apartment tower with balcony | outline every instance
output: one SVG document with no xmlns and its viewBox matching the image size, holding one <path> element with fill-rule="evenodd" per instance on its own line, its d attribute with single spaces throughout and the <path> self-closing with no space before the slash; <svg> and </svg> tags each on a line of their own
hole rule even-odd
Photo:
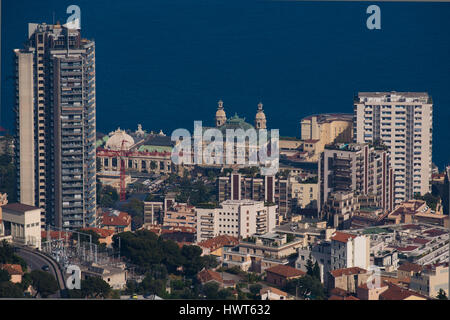
<svg viewBox="0 0 450 320">
<path fill-rule="evenodd" d="M 360 92 L 354 99 L 354 141 L 359 143 L 380 141 L 389 148 L 395 183 L 393 193 L 395 204 L 414 198 L 415 193 L 423 195 L 431 191 L 432 157 L 433 104 L 430 96 L 424 92 Z"/>
<path fill-rule="evenodd" d="M 369 196 L 373 201 L 372 206 L 381 208 L 387 211 L 393 210 L 392 188 L 393 184 L 393 173 L 391 167 L 391 156 L 385 146 L 354 143 L 349 144 L 336 144 L 326 146 L 321 156 L 319 163 L 319 185 L 318 204 L 320 213 L 328 199 L 335 197 L 334 193 L 346 193 L 350 192 L 357 196 Z"/>
<path fill-rule="evenodd" d="M 95 225 L 96 199 L 96 161 L 95 148 L 96 126 L 95 111 L 96 107 L 95 82 L 95 42 L 81 38 L 80 30 L 73 30 L 60 25 L 33 24 L 29 25 L 28 39 L 23 49 L 14 49 L 16 72 L 16 145 L 17 183 L 20 202 L 42 208 L 42 226 L 49 225 L 61 228 L 70 229 Z"/>
</svg>

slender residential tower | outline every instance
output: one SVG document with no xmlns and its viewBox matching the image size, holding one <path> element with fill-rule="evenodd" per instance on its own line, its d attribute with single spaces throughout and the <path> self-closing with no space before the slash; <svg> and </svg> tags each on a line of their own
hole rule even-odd
<svg viewBox="0 0 450 320">
<path fill-rule="evenodd" d="M 28 39 L 24 48 L 14 50 L 16 70 L 16 154 L 18 194 L 20 202 L 42 208 L 42 227 L 47 224 L 62 228 L 69 229 L 95 225 L 96 201 L 96 165 L 95 142 L 96 135 L 95 102 L 95 42 L 81 38 L 80 30 L 67 28 L 58 24 L 50 25 L 44 24 L 29 24 Z"/>
<path fill-rule="evenodd" d="M 394 178 L 394 200 L 396 204 L 413 198 L 415 194 L 423 195 L 431 191 L 432 157 L 433 104 L 430 96 L 423 92 L 361 92 L 354 100 L 354 141 L 360 143 L 368 143 L 381 142 L 389 148 Z"/>
</svg>

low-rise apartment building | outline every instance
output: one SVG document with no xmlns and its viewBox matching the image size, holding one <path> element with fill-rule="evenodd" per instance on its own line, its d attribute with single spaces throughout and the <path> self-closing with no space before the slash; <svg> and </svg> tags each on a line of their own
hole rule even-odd
<svg viewBox="0 0 450 320">
<path fill-rule="evenodd" d="M 424 266 L 422 270 L 415 273 L 410 279 L 410 289 L 424 295 L 434 298 L 437 296 L 440 289 L 444 290 L 448 297 L 449 291 L 449 262 L 434 264 Z"/>
<path fill-rule="evenodd" d="M 233 266 L 239 266 L 242 270 L 246 271 L 250 270 L 254 272 L 261 273 L 268 268 L 277 265 L 284 265 L 288 263 L 287 259 L 290 255 L 295 254 L 302 245 L 302 241 L 295 238 L 288 240 L 286 235 L 269 233 L 242 240 L 238 245 L 233 248 L 229 248 L 224 252 L 223 261 L 224 265 Z"/>
<path fill-rule="evenodd" d="M 194 206 L 183 203 L 175 203 L 172 207 L 168 208 L 164 214 L 164 219 L 163 224 L 164 226 L 187 227 L 191 227 L 196 228 L 196 209 Z"/>
<path fill-rule="evenodd" d="M 361 285 L 366 284 L 371 274 L 367 272 L 367 270 L 356 267 L 352 267 L 350 268 L 346 268 L 333 270 L 328 273 L 329 278 L 328 283 L 328 289 L 330 290 L 336 288 L 338 288 L 350 293 L 357 293 L 357 288 Z"/>
<path fill-rule="evenodd" d="M 302 271 L 286 265 L 279 265 L 272 267 L 265 270 L 266 274 L 266 282 L 271 283 L 280 287 L 284 287 L 287 283 L 287 282 L 291 280 L 300 278 L 306 275 L 306 273 Z"/>
<path fill-rule="evenodd" d="M 368 270 L 370 265 L 370 239 L 364 235 L 357 235 L 341 232 L 336 232 L 334 236 L 331 239 L 331 270 L 354 267 L 358 267 L 363 269 Z"/>
<path fill-rule="evenodd" d="M 263 201 L 243 200 L 228 200 L 221 203 L 218 208 L 205 209 L 201 208 L 196 208 L 197 216 L 197 243 L 221 235 L 229 235 L 241 239 L 250 237 L 254 235 L 261 235 L 268 232 L 272 232 L 276 225 L 276 205 L 265 204 Z"/>
</svg>

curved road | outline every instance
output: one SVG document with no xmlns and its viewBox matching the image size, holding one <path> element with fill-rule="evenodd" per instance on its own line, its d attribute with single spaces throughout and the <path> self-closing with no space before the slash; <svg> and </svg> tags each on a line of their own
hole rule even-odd
<svg viewBox="0 0 450 320">
<path fill-rule="evenodd" d="M 43 265 L 48 265 L 50 269 L 49 272 L 54 276 L 58 283 L 60 290 L 55 294 L 48 298 L 61 298 L 61 290 L 64 290 L 66 286 L 63 275 L 57 263 L 50 258 L 32 249 L 21 247 L 16 247 L 16 254 L 24 259 L 31 270 L 42 270 Z"/>
</svg>

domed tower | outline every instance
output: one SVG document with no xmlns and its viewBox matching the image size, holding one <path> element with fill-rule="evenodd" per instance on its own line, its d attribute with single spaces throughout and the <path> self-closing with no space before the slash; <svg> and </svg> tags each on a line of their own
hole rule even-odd
<svg viewBox="0 0 450 320">
<path fill-rule="evenodd" d="M 258 110 L 255 119 L 255 125 L 256 129 L 266 129 L 266 117 L 263 110 L 263 104 L 261 103 L 258 104 Z"/>
<path fill-rule="evenodd" d="M 216 114 L 216 127 L 220 127 L 225 124 L 226 120 L 227 120 L 225 111 L 224 110 L 223 106 L 223 102 L 221 99 L 218 103 L 218 108 Z"/>
</svg>

